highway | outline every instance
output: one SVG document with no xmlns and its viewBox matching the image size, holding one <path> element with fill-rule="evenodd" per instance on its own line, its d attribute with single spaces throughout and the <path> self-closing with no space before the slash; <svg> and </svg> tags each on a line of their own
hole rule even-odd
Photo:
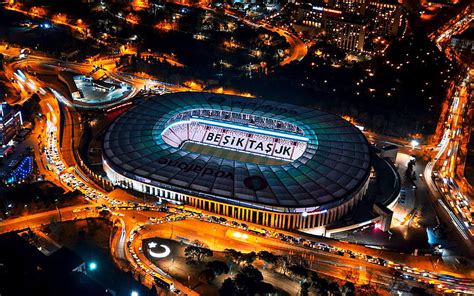
<svg viewBox="0 0 474 296">
<path fill-rule="evenodd" d="M 156 237 L 180 239 L 188 237 L 190 241 L 197 239 L 216 251 L 222 251 L 227 248 L 233 248 L 245 252 L 265 250 L 279 254 L 289 254 L 301 257 L 308 261 L 313 269 L 319 272 L 336 278 L 343 279 L 349 270 L 356 269 L 359 275 L 360 283 L 366 282 L 371 275 L 376 274 L 376 281 L 388 290 L 395 285 L 397 289 L 403 290 L 416 285 L 421 286 L 425 283 L 431 283 L 437 286 L 438 291 L 472 291 L 471 280 L 460 280 L 455 284 L 451 284 L 443 279 L 439 274 L 450 277 L 454 273 L 447 271 L 434 272 L 426 270 L 429 266 L 429 259 L 425 265 L 426 258 L 413 259 L 410 263 L 418 263 L 419 267 L 404 267 L 405 265 L 388 260 L 387 266 L 373 263 L 363 256 L 371 254 L 369 258 L 380 258 L 384 256 L 391 257 L 388 253 L 321 238 L 317 240 L 320 246 L 329 246 L 329 251 L 318 247 L 309 247 L 299 243 L 282 241 L 276 238 L 276 234 L 269 230 L 267 236 L 257 235 L 240 228 L 232 227 L 230 222 L 209 224 L 208 213 L 199 218 L 185 212 L 176 211 L 175 213 L 152 223 L 147 217 L 151 216 L 144 213 L 134 215 L 134 222 L 136 226 L 130 233 L 128 240 L 132 243 L 130 247 L 132 254 L 139 254 L 142 240 Z M 140 257 L 139 265 L 144 270 L 152 270 L 152 267 L 145 264 L 150 264 L 146 258 Z M 400 270 L 401 277 L 394 278 L 394 270 Z M 185 221 L 179 219 L 173 220 L 173 215 L 177 217 L 186 217 Z M 468 278 L 474 271 L 472 270 L 465 274 Z M 279 231 L 276 233 L 294 234 Z M 315 238 L 305 237 L 309 240 Z M 441 270 L 445 268 L 438 266 Z M 158 216 L 162 216 L 161 212 Z"/>
<path fill-rule="evenodd" d="M 57 209 L 29 215 L 16 218 L 8 219 L 0 222 L 0 233 L 23 230 L 29 228 L 38 228 L 50 224 L 53 218 L 57 221 L 67 221 L 79 219 L 83 219 L 89 217 L 97 217 L 98 215 L 97 211 L 90 205 L 77 205 L 75 206 L 71 206 L 64 208 Z"/>
<path fill-rule="evenodd" d="M 442 26 L 437 30 L 433 32 L 428 36 L 431 41 L 435 42 L 440 50 L 444 48 L 450 40 L 453 35 L 458 34 L 467 29 L 474 18 L 474 12 L 472 9 L 472 5 L 467 5 L 465 9 L 448 21 Z"/>
<path fill-rule="evenodd" d="M 466 116 L 469 106 L 469 83 L 472 79 L 472 72 L 467 69 L 465 77 L 459 81 L 453 96 L 449 99 L 451 103 L 449 111 L 446 118 L 442 118 L 439 120 L 447 120 L 443 123 L 444 129 L 444 133 L 442 139 L 438 145 L 439 149 L 432 159 L 426 166 L 424 172 L 426 183 L 435 201 L 435 208 L 438 208 L 438 212 L 444 213 L 445 221 L 448 221 L 460 236 L 462 242 L 472 249 L 474 240 L 474 221 L 472 215 L 474 211 L 474 202 L 459 187 L 456 180 L 459 176 L 456 175 L 456 168 L 458 164 L 459 150 L 461 144 L 465 136 L 463 131 L 465 126 L 470 124 L 464 120 Z M 429 35 L 430 39 L 435 42 L 439 49 L 444 51 L 450 58 L 449 47 L 452 36 L 461 33 L 468 28 L 474 19 L 474 11 L 472 11 L 472 6 L 468 5 L 463 11 L 450 20 L 438 30 Z"/>
</svg>

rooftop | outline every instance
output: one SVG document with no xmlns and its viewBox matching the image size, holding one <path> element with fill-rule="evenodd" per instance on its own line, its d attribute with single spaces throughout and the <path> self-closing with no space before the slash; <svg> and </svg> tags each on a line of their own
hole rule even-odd
<svg viewBox="0 0 474 296">
<path fill-rule="evenodd" d="M 368 144 L 362 133 L 347 121 L 333 114 L 298 106 L 254 99 L 205 93 L 189 93 L 170 94 L 149 99 L 124 113 L 109 128 L 104 139 L 104 158 L 108 166 L 118 173 L 137 181 L 186 194 L 220 200 L 229 203 L 248 205 L 263 205 L 267 207 L 300 208 L 330 207 L 339 204 L 357 193 L 368 177 L 370 162 Z M 307 139 L 306 148 L 300 157 L 284 164 L 274 165 L 255 164 L 251 158 L 244 161 L 189 151 L 180 146 L 174 147 L 163 140 L 161 134 L 166 127 L 166 123 L 177 114 L 196 109 L 210 109 L 233 112 L 268 118 L 283 122 L 288 122 L 300 128 Z"/>
</svg>

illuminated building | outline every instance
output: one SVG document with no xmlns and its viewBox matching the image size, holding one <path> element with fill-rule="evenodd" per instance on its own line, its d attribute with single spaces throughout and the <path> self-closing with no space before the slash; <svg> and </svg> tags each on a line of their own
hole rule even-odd
<svg viewBox="0 0 474 296">
<path fill-rule="evenodd" d="M 9 142 L 14 138 L 20 130 L 23 124 L 23 121 L 21 111 L 16 110 L 4 103 L 0 103 L 0 146 L 6 145 Z"/>
<path fill-rule="evenodd" d="M 317 1 L 305 2 L 297 3 L 298 8 L 295 17 L 296 22 L 292 26 L 298 31 L 307 33 L 310 35 L 316 36 L 325 31 L 328 40 L 340 48 L 349 51 L 365 51 L 365 42 L 372 37 L 394 37 L 398 35 L 403 21 L 401 7 L 399 3 L 388 0 L 378 0 L 374 1 L 364 0 L 337 0 L 325 2 Z"/>
<path fill-rule="evenodd" d="M 124 113 L 112 123 L 105 135 L 103 143 L 103 167 L 108 177 L 115 185 L 145 193 L 176 204 L 187 204 L 204 210 L 250 222 L 283 229 L 298 229 L 322 226 L 335 222 L 343 217 L 364 198 L 369 182 L 370 164 L 369 145 L 362 133 L 354 126 L 338 116 L 313 109 L 268 101 L 207 93 L 193 93 L 188 92 L 170 94 L 149 99 Z"/>
<path fill-rule="evenodd" d="M 349 51 L 363 51 L 368 27 L 367 23 L 364 19 L 357 16 L 344 14 L 343 10 L 326 7 L 310 5 L 303 5 L 299 9 L 297 22 L 294 26 L 297 30 L 306 31 L 312 35 L 316 35 L 320 32 L 324 31 L 330 42 L 340 48 Z"/>
<path fill-rule="evenodd" d="M 370 31 L 374 34 L 380 36 L 397 36 L 401 27 L 402 17 L 401 5 L 397 1 L 383 0 L 377 1 L 371 1 L 367 9 L 366 16 L 371 19 L 370 26 Z"/>
<path fill-rule="evenodd" d="M 357 18 L 344 18 L 346 19 L 330 17 L 326 19 L 325 25 L 325 29 L 328 36 L 330 36 L 331 42 L 340 48 L 351 51 L 353 50 L 358 51 L 364 51 L 364 45 L 365 39 L 367 32 L 367 23 Z"/>
</svg>

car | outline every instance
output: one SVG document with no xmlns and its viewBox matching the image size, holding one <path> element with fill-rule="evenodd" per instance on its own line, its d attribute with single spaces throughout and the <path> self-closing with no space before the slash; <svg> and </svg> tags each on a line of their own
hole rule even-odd
<svg viewBox="0 0 474 296">
<path fill-rule="evenodd" d="M 210 222 L 219 222 L 219 218 L 215 216 L 211 216 L 208 218 Z"/>
</svg>

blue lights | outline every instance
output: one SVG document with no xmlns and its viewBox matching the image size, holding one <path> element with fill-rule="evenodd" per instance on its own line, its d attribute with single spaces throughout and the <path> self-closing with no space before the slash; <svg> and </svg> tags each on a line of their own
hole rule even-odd
<svg viewBox="0 0 474 296">
<path fill-rule="evenodd" d="M 19 165 L 11 172 L 5 177 L 5 183 L 8 184 L 12 184 L 20 182 L 26 179 L 31 173 L 33 169 L 33 158 L 30 156 L 26 156 L 28 157 L 23 158 Z"/>
<path fill-rule="evenodd" d="M 90 262 L 89 265 L 89 270 L 93 271 L 97 269 L 97 263 L 95 262 Z"/>
</svg>

